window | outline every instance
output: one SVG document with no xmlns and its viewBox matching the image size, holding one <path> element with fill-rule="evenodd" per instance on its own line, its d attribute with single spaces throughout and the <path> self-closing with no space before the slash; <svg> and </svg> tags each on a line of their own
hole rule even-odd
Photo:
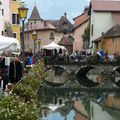
<svg viewBox="0 0 120 120">
<path fill-rule="evenodd" d="M 17 14 L 17 24 L 20 24 L 19 14 Z"/>
<path fill-rule="evenodd" d="M 4 35 L 4 32 L 2 30 L 2 35 Z"/>
<path fill-rule="evenodd" d="M 91 111 L 92 119 L 94 116 L 94 110 L 92 105 Z"/>
<path fill-rule="evenodd" d="M 62 28 L 63 26 L 63 32 L 65 35 L 68 31 L 68 24 L 65 22 L 64 21 Z"/>
<path fill-rule="evenodd" d="M 27 46 L 28 50 L 30 47 L 28 43 Z"/>
<path fill-rule="evenodd" d="M 32 29 L 32 23 L 30 23 L 30 29 Z"/>
<path fill-rule="evenodd" d="M 50 40 L 54 40 L 54 33 L 52 31 L 50 34 Z"/>
<path fill-rule="evenodd" d="M 13 33 L 13 37 L 16 38 L 17 34 L 16 36 L 16 33 Z"/>
<path fill-rule="evenodd" d="M 34 21 L 34 28 L 36 28 L 36 21 Z"/>
<path fill-rule="evenodd" d="M 19 15 L 17 14 L 12 14 L 12 24 L 19 24 Z"/>
<path fill-rule="evenodd" d="M 2 9 L 2 17 L 4 14 L 4 9 Z"/>
<path fill-rule="evenodd" d="M 93 25 L 92 23 L 91 30 L 91 34 L 93 37 Z"/>
<path fill-rule="evenodd" d="M 27 34 L 27 38 L 25 39 L 29 40 L 29 34 Z"/>
<path fill-rule="evenodd" d="M 115 38 L 113 36 L 112 40 L 113 44 L 115 42 Z"/>
</svg>

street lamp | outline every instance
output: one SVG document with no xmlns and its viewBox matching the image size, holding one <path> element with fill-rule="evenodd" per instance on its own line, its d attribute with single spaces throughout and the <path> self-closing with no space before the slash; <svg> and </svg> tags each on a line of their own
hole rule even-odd
<svg viewBox="0 0 120 120">
<path fill-rule="evenodd" d="M 24 43 L 24 22 L 27 17 L 28 8 L 25 7 L 24 3 L 21 3 L 21 6 L 18 8 L 19 16 L 22 22 L 22 34 L 21 39 L 22 39 L 21 43 L 22 51 L 22 58 L 23 64 L 23 68 L 24 70 L 25 62 L 25 56 Z"/>
<path fill-rule="evenodd" d="M 38 45 L 39 53 L 40 51 L 41 39 L 37 39 L 40 41 L 38 41 Z"/>
<path fill-rule="evenodd" d="M 36 31 L 33 31 L 32 36 L 33 41 L 34 39 L 34 57 L 35 55 L 36 49 L 36 45 L 37 35 Z"/>
</svg>

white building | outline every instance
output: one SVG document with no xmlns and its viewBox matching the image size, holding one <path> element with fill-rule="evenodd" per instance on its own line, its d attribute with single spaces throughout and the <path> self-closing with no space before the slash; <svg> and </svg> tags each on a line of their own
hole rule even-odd
<svg viewBox="0 0 120 120">
<path fill-rule="evenodd" d="M 1 0 L 0 9 L 0 35 L 1 35 L 5 34 L 6 30 L 5 29 L 5 23 L 10 23 L 11 21 L 11 0 Z"/>
<path fill-rule="evenodd" d="M 89 14 L 91 15 L 90 30 L 90 47 L 93 49 L 94 48 L 93 43 L 93 41 L 102 36 L 103 33 L 107 31 L 115 25 L 119 23 L 120 21 L 120 1 L 116 1 L 112 0 L 111 1 L 103 0 L 92 0 L 90 4 L 90 9 Z"/>
</svg>

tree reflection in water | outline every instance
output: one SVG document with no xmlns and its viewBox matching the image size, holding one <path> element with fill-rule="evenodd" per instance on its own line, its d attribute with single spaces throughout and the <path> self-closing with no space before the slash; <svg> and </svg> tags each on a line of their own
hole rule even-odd
<svg viewBox="0 0 120 120">
<path fill-rule="evenodd" d="M 66 101 L 64 106 L 61 107 L 56 110 L 56 111 L 60 112 L 61 115 L 65 117 L 65 120 L 67 120 L 67 116 L 73 108 L 74 104 L 74 101 Z"/>
</svg>

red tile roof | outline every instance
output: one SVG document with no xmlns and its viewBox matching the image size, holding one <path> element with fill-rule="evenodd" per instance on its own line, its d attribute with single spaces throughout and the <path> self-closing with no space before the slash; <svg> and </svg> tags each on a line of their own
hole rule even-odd
<svg viewBox="0 0 120 120">
<path fill-rule="evenodd" d="M 86 12 L 82 14 L 74 19 L 75 21 L 75 28 L 74 29 L 78 28 L 78 27 L 89 20 L 90 20 L 90 15 L 89 17 L 88 12 Z"/>
<path fill-rule="evenodd" d="M 44 20 L 39 21 L 41 20 L 37 21 L 36 23 L 29 21 L 28 22 L 26 26 L 25 27 L 25 32 L 29 31 L 38 30 L 50 30 L 48 29 L 52 30 L 56 30 L 56 28 L 48 22 Z M 31 25 L 31 23 L 32 23 L 32 24 Z"/>
<path fill-rule="evenodd" d="M 41 18 L 39 14 L 38 10 L 36 6 L 35 5 L 33 9 L 30 17 L 29 20 L 40 20 Z"/>
<path fill-rule="evenodd" d="M 96 0 L 98 1 L 92 0 L 91 3 L 92 9 L 95 11 L 120 11 L 120 1 L 110 0 Z"/>
<path fill-rule="evenodd" d="M 58 44 L 60 45 L 64 45 L 64 46 L 68 45 L 72 45 L 73 43 L 70 39 L 69 37 L 66 37 L 64 35 Z"/>
</svg>

